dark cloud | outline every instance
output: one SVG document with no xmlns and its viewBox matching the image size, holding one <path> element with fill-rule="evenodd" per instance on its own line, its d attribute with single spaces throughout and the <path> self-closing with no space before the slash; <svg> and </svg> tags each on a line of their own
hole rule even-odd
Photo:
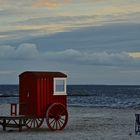
<svg viewBox="0 0 140 140">
<path fill-rule="evenodd" d="M 90 27 L 82 29 L 65 32 L 58 33 L 54 35 L 48 36 L 44 36 L 31 39 L 26 39 L 25 42 L 36 43 L 40 51 L 53 51 L 51 50 L 59 51 L 69 49 L 83 50 L 87 51 L 104 52 L 102 51 L 111 52 L 123 52 L 136 51 L 140 51 L 140 24 L 115 24 L 111 25 L 94 27 Z"/>
</svg>

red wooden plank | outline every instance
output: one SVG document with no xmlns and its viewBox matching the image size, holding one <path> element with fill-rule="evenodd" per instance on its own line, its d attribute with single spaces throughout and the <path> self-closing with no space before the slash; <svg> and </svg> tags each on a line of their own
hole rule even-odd
<svg viewBox="0 0 140 140">
<path fill-rule="evenodd" d="M 38 79 L 37 82 L 37 88 L 38 86 L 37 91 L 38 89 L 37 94 L 37 114 L 40 114 L 40 93 L 41 89 L 40 84 L 40 79 Z"/>
<path fill-rule="evenodd" d="M 44 98 L 43 96 L 44 102 L 43 109 L 44 111 L 44 115 L 46 112 L 45 113 L 46 109 L 46 78 L 44 78 L 44 84 L 43 82 L 44 86 Z"/>
</svg>

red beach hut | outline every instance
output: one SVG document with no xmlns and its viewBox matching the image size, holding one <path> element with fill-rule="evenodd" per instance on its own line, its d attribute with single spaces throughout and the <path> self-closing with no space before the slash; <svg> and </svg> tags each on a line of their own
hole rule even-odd
<svg viewBox="0 0 140 140">
<path fill-rule="evenodd" d="M 66 81 L 67 75 L 61 72 L 40 72 L 26 71 L 28 72 L 24 72 L 19 75 L 19 115 L 31 116 L 35 118 L 29 119 L 26 123 L 27 127 L 30 128 L 40 127 L 42 124 L 45 117 L 46 119 L 47 123 L 50 129 L 55 130 L 62 130 L 65 126 L 67 124 L 68 118 L 67 106 L 66 89 Z"/>
</svg>

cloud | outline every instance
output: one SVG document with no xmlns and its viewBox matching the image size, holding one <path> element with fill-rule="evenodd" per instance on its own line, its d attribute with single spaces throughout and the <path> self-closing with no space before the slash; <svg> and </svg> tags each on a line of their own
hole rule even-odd
<svg viewBox="0 0 140 140">
<path fill-rule="evenodd" d="M 131 52 L 110 52 L 104 51 L 100 52 L 92 51 L 82 51 L 74 49 L 68 49 L 60 51 L 39 51 L 36 45 L 34 44 L 25 43 L 23 44 L 22 44 L 17 47 L 10 46 L 6 45 L 0 46 L 0 60 L 10 60 L 14 61 L 21 60 L 33 60 L 31 61 L 41 60 L 43 64 L 43 62 L 53 62 L 66 64 L 71 63 L 69 64 L 84 65 L 90 65 L 113 66 L 139 66 L 140 64 L 140 59 L 136 57 L 133 57 Z"/>
<path fill-rule="evenodd" d="M 74 22 L 76 22 L 75 24 L 78 22 L 80 26 L 80 22 L 82 22 L 86 21 L 87 24 L 88 20 L 93 20 L 99 17 L 95 16 L 97 15 L 92 15 L 88 16 L 84 15 L 80 16 L 71 16 L 67 15 L 69 16 L 58 16 L 46 17 L 36 18 L 32 18 L 22 21 L 16 23 L 17 25 L 21 24 L 19 25 L 40 25 L 51 24 L 55 24 L 53 23 L 58 24 L 56 23 L 61 24 L 59 23 L 64 24 L 72 24 L 72 22 L 74 26 Z"/>
<path fill-rule="evenodd" d="M 83 28 L 85 29 L 74 30 L 70 32 L 62 32 L 55 35 L 49 36 L 39 37 L 27 40 L 23 40 L 23 42 L 29 42 L 33 44 L 28 44 L 22 43 L 19 46 L 20 40 L 18 44 L 6 45 L 0 45 L 0 59 L 11 59 L 16 60 L 14 59 L 23 60 L 40 60 L 44 63 L 52 62 L 67 64 L 86 65 L 95 66 L 93 65 L 110 66 L 140 66 L 140 58 L 134 56 L 138 55 L 137 52 L 140 52 L 140 48 L 139 46 L 140 42 L 139 38 L 140 34 L 139 30 L 140 26 L 139 24 L 115 24 L 113 25 L 93 27 Z M 19 47 L 12 47 L 17 46 Z"/>
<path fill-rule="evenodd" d="M 53 52 L 48 52 L 44 53 L 44 58 L 48 59 L 46 60 L 51 60 L 56 61 L 60 63 L 71 63 L 83 65 L 94 65 L 111 66 L 135 66 L 140 65 L 140 59 L 136 59 L 130 56 L 127 52 L 123 52 L 111 53 L 105 51 L 103 52 L 84 52 L 72 49 L 68 49 L 68 50 Z"/>
<path fill-rule="evenodd" d="M 16 71 L 7 71 L 9 70 L 5 71 L 1 71 L 0 69 L 0 75 L 5 75 L 12 74 Z"/>
<path fill-rule="evenodd" d="M 129 52 L 129 56 L 133 57 L 134 58 L 140 58 L 140 52 Z"/>
<path fill-rule="evenodd" d="M 70 2 L 70 0 L 39 0 L 33 4 L 33 7 L 39 7 L 37 8 L 44 7 L 51 8 L 55 8 L 63 4 Z"/>
<path fill-rule="evenodd" d="M 20 8 L 21 5 L 23 7 L 21 8 L 26 7 L 30 7 L 34 1 L 34 0 L 23 1 L 15 0 L 0 0 L 0 7 L 5 8 L 10 8 L 10 9 L 14 8 L 12 9 L 16 8 Z"/>
<path fill-rule="evenodd" d="M 4 41 L 8 41 L 19 40 L 19 38 L 24 39 L 29 38 L 33 39 L 31 38 L 35 36 L 41 37 L 39 36 L 57 34 L 58 32 L 62 32 L 73 31 L 73 30 L 85 27 L 95 27 L 101 25 L 105 25 L 109 23 L 127 23 L 125 22 L 132 23 L 139 23 L 140 15 L 139 4 L 137 3 L 131 7 L 125 8 L 126 7 L 123 8 L 115 5 L 115 2 L 112 1 L 112 3 L 108 4 L 106 3 L 110 3 L 105 1 L 106 5 L 98 3 L 97 5 L 95 4 L 93 5 L 94 2 L 97 2 L 97 0 L 70 0 L 71 5 L 67 4 L 70 1 L 66 0 L 35 0 L 37 1 L 31 0 L 26 1 L 8 0 L 3 0 L 5 1 L 0 0 L 0 16 L 1 20 L 0 27 L 1 25 L 0 34 L 4 35 L 3 34 L 4 31 L 7 35 L 0 40 L 0 44 L 1 44 L 1 40 Z M 65 6 L 61 8 L 52 10 L 53 11 L 48 10 L 48 8 L 34 8 L 30 6 L 34 3 L 34 4 L 40 4 L 45 7 L 45 6 L 52 7 L 63 5 L 65 4 Z M 127 12 L 120 12 L 116 14 L 112 13 L 113 8 L 109 12 L 106 8 L 114 6 L 122 10 L 122 9 Z M 8 34 L 9 31 L 13 32 L 13 34 Z M 104 7 L 106 11 L 107 10 L 108 11 L 104 12 Z M 100 0 L 101 3 L 104 0 Z M 122 2 L 116 2 L 119 3 L 124 3 Z M 75 5 L 78 4 L 80 5 Z M 21 9 L 22 6 L 22 11 Z"/>
<path fill-rule="evenodd" d="M 122 84 L 123 82 L 121 81 L 128 82 L 131 77 L 134 82 L 139 81 L 138 75 L 134 72 L 138 70 L 139 70 L 140 64 L 140 58 L 138 58 L 130 56 L 131 52 L 127 52 L 123 51 L 119 52 L 98 51 L 94 50 L 88 50 L 68 49 L 56 51 L 57 50 L 40 50 L 39 47 L 34 44 L 25 43 L 18 46 L 19 47 L 14 47 L 10 45 L 0 46 L 0 65 L 4 67 L 0 67 L 0 72 L 1 78 L 0 83 L 9 83 L 7 82 L 13 83 L 13 82 L 18 80 L 17 78 L 16 80 L 18 74 L 24 71 L 31 70 L 35 70 L 42 71 L 46 70 L 51 71 L 58 71 L 56 70 L 67 72 L 72 82 L 77 82 L 77 85 L 81 81 L 87 82 L 88 83 L 92 83 L 96 81 L 96 83 L 108 83 L 108 78 L 110 82 L 111 79 L 111 84 L 116 81 L 116 77 Z M 134 83 L 130 80 L 131 82 L 129 83 Z M 21 61 L 18 60 L 23 60 Z M 124 71 L 129 71 L 127 72 Z"/>
<path fill-rule="evenodd" d="M 15 60 L 15 59 L 18 60 L 32 60 L 38 57 L 39 53 L 35 44 L 24 43 L 26 44 L 22 44 L 20 45 L 16 48 L 12 46 L 8 45 L 4 45 L 0 46 L 0 60 L 6 59 L 8 60 L 12 60 L 10 59 Z"/>
<path fill-rule="evenodd" d="M 44 36 L 31 39 L 25 40 L 27 42 L 31 42 L 37 44 L 39 49 L 44 51 L 55 51 L 66 50 L 70 49 L 86 51 L 90 50 L 92 52 L 105 52 L 103 51 L 110 52 L 136 52 L 140 51 L 140 46 L 139 48 L 140 43 L 140 39 L 139 38 L 140 34 L 139 29 L 140 31 L 140 25 L 138 24 L 112 24 L 114 25 L 103 26 L 93 27 L 83 28 L 85 29 L 74 30 L 70 32 L 63 32 L 49 36 Z"/>
<path fill-rule="evenodd" d="M 57 51 L 50 52 L 46 52 L 43 54 L 43 58 L 45 59 L 54 60 L 56 61 L 57 60 L 61 62 L 69 61 L 73 60 L 77 60 L 75 58 L 79 59 L 77 58 L 80 57 L 81 57 L 81 52 L 78 51 L 73 49 L 68 49 L 63 51 L 59 51 L 55 52 Z"/>
<path fill-rule="evenodd" d="M 33 59 L 38 57 L 39 53 L 35 44 L 30 44 L 26 43 L 28 44 L 22 44 L 17 48 L 15 52 L 16 58 L 25 59 Z"/>
</svg>

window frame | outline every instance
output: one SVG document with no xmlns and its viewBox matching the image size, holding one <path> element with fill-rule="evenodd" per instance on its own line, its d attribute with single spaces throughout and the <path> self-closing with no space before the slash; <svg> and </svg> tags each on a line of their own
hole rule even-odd
<svg viewBox="0 0 140 140">
<path fill-rule="evenodd" d="M 66 82 L 66 78 L 62 78 L 60 77 L 58 78 L 54 78 L 53 81 L 54 81 L 53 88 L 54 90 L 53 95 L 67 95 L 66 89 L 67 91 L 66 87 L 67 83 Z M 58 80 L 63 80 L 64 82 L 64 91 L 56 91 L 56 81 Z"/>
</svg>

